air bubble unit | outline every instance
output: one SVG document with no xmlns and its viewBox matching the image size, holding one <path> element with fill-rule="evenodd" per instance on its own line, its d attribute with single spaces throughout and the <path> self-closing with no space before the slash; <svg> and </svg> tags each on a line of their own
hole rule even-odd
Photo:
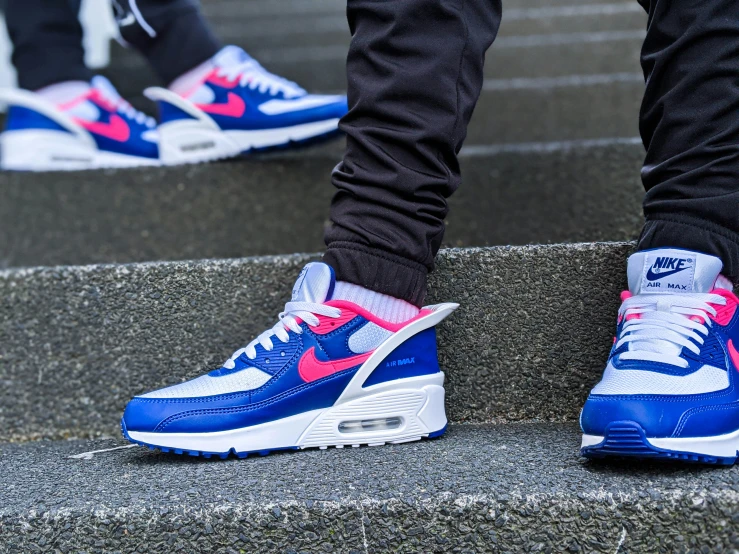
<svg viewBox="0 0 739 554">
<path fill-rule="evenodd" d="M 381 418 L 364 420 L 346 421 L 339 423 L 338 428 L 339 432 L 347 434 L 361 432 L 398 429 L 402 424 L 404 420 L 400 417 L 390 417 L 388 418 Z"/>
</svg>

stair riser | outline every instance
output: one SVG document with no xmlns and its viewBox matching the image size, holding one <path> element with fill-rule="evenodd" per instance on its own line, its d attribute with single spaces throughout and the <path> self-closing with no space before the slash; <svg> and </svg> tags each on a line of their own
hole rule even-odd
<svg viewBox="0 0 739 554">
<path fill-rule="evenodd" d="M 515 493 L 506 501 L 482 496 L 468 497 L 452 494 L 407 502 L 395 499 L 346 502 L 310 502 L 273 506 L 229 505 L 228 501 L 207 510 L 181 508 L 160 513 L 158 509 L 109 511 L 102 508 L 95 513 L 47 513 L 20 518 L 0 517 L 0 552 L 32 552 L 35 545 L 51 546 L 68 551 L 101 551 L 126 553 L 162 551 L 209 552 L 218 545 L 229 545 L 232 549 L 264 553 L 340 551 L 348 553 L 400 551 L 426 552 L 471 551 L 579 551 L 614 552 L 620 547 L 625 552 L 692 552 L 719 544 L 737 547 L 731 518 L 739 509 L 739 502 L 720 495 L 686 497 L 667 504 L 660 498 L 613 498 L 592 493 L 565 499 L 547 495 L 527 499 L 517 498 Z"/>
<path fill-rule="evenodd" d="M 335 190 L 328 182 L 337 157 L 323 155 L 309 158 L 286 158 L 173 168 L 97 172 L 0 175 L 0 236 L 4 245 L 0 254 L 0 267 L 234 257 L 322 250 L 329 203 Z M 458 246 L 631 239 L 638 235 L 642 222 L 639 171 L 644 149 L 636 144 L 573 148 L 550 152 L 531 151 L 487 153 L 462 158 L 463 184 L 451 199 L 444 244 Z"/>
<path fill-rule="evenodd" d="M 196 376 L 219 365 L 226 357 L 273 323 L 289 294 L 293 280 L 308 257 L 299 255 L 223 262 L 152 264 L 8 271 L 0 274 L 0 344 L 4 345 L 0 366 L 0 439 L 116 434 L 121 413 L 130 396 Z M 447 411 L 451 422 L 530 419 L 575 420 L 589 389 L 599 378 L 614 330 L 619 291 L 625 286 L 625 259 L 631 247 L 625 244 L 476 249 L 443 251 L 430 284 L 428 303 L 457 300 L 463 306 L 439 328 L 440 362 L 447 376 Z"/>
</svg>

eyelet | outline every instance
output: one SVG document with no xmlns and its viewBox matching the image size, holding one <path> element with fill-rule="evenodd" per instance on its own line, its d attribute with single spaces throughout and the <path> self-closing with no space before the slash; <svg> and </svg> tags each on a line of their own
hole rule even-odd
<svg viewBox="0 0 739 554">
<path fill-rule="evenodd" d="M 286 355 L 284 351 L 281 351 L 280 355 L 283 357 Z"/>
</svg>

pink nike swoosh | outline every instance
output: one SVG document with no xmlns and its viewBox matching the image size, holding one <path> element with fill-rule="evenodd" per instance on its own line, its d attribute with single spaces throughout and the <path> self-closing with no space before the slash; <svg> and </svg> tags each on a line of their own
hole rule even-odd
<svg viewBox="0 0 739 554">
<path fill-rule="evenodd" d="M 324 362 L 317 359 L 315 355 L 315 348 L 311 347 L 301 358 L 298 365 L 298 373 L 305 382 L 312 382 L 335 373 L 346 370 L 361 364 L 369 358 L 372 352 L 338 360 Z"/>
<path fill-rule="evenodd" d="M 729 355 L 737 371 L 739 371 L 739 353 L 731 340 L 729 340 L 728 345 Z"/>
<path fill-rule="evenodd" d="M 92 122 L 77 118 L 73 120 L 86 129 L 91 132 L 116 141 L 125 142 L 130 138 L 130 128 L 124 119 L 117 115 L 112 114 L 108 123 L 96 122 Z"/>
<path fill-rule="evenodd" d="M 238 95 L 230 91 L 227 96 L 228 100 L 226 103 L 210 104 L 196 104 L 196 107 L 207 113 L 235 117 L 240 117 L 244 114 L 246 107 L 244 100 Z"/>
</svg>

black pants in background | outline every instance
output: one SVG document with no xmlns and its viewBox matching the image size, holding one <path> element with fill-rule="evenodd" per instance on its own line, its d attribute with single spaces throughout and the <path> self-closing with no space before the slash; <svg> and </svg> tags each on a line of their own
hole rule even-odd
<svg viewBox="0 0 739 554">
<path fill-rule="evenodd" d="M 82 41 L 83 33 L 78 18 L 81 0 L 7 0 L 6 21 L 13 48 L 12 61 L 17 70 L 20 88 L 36 90 L 45 86 L 69 80 L 91 80 L 92 74 L 85 65 Z M 179 76 L 213 56 L 221 47 L 200 13 L 198 0 L 113 0 L 113 8 L 122 38 L 146 56 L 155 71 L 165 84 L 169 84 Z"/>
<path fill-rule="evenodd" d="M 338 189 L 331 206 L 332 225 L 326 232 L 326 262 L 334 267 L 338 278 L 421 305 L 426 292 L 426 279 L 442 241 L 448 198 L 457 188 L 461 179 L 457 156 L 482 85 L 484 54 L 496 36 L 501 17 L 501 0 L 348 0 L 348 21 L 353 36 L 347 60 L 349 112 L 340 123 L 349 140 L 345 157 L 333 172 L 333 183 Z M 650 17 L 641 60 L 647 84 L 640 116 L 640 130 L 647 153 L 642 176 L 646 192 L 644 207 L 646 223 L 639 241 L 639 250 L 667 246 L 696 250 L 722 258 L 725 276 L 739 279 L 739 11 L 734 0 L 641 0 Z"/>
</svg>

